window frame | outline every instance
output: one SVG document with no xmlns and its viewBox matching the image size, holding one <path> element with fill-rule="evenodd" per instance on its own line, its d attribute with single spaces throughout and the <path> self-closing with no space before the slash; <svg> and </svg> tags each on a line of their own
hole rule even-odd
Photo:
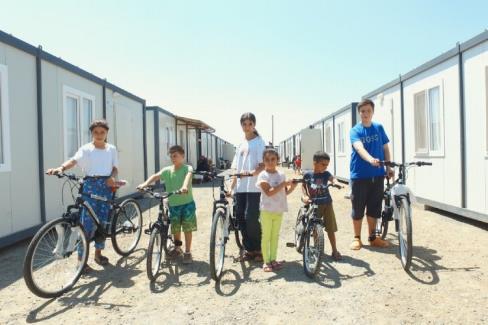
<svg viewBox="0 0 488 325">
<path fill-rule="evenodd" d="M 346 154 L 346 148 L 345 143 L 346 145 L 345 136 L 345 121 L 343 120 L 337 123 L 337 155 L 340 156 L 345 156 Z M 342 141 L 342 147 L 341 144 L 341 139 Z"/>
<path fill-rule="evenodd" d="M 8 68 L 6 65 L 0 64 L 0 102 L 1 118 L 0 122 L 1 124 L 1 130 L 2 134 L 0 138 L 1 143 L 0 150 L 2 150 L 3 162 L 0 162 L 0 172 L 11 172 L 11 167 L 10 124 L 9 94 L 8 79 Z"/>
<path fill-rule="evenodd" d="M 444 122 L 445 124 L 444 115 L 444 103 L 443 88 L 442 81 L 438 83 L 432 84 L 420 91 L 418 91 L 413 94 L 414 108 L 413 112 L 415 144 L 415 157 L 445 157 L 445 141 Z M 420 94 L 423 93 L 424 99 L 424 113 L 426 118 L 425 123 L 425 141 L 426 149 L 419 151 L 417 148 L 416 141 L 417 143 L 416 124 L 417 118 L 415 108 L 415 97 Z M 438 101 L 439 105 L 438 109 L 439 121 L 439 150 L 432 150 L 431 133 L 431 125 L 432 121 L 431 110 L 431 103 L 430 92 L 437 87 L 439 96 Z"/>
<path fill-rule="evenodd" d="M 67 111 L 68 107 L 67 102 L 68 97 L 76 99 L 78 103 L 77 108 L 77 149 L 83 145 L 84 145 L 83 140 L 83 132 L 82 128 L 83 124 L 82 120 L 83 118 L 84 104 L 84 100 L 90 100 L 92 104 L 91 107 L 91 113 L 92 121 L 89 121 L 89 125 L 95 118 L 96 107 L 95 96 L 84 92 L 69 86 L 64 85 L 63 88 L 63 146 L 64 151 L 63 153 L 65 161 L 73 157 L 68 155 L 67 127 L 68 122 L 67 117 Z"/>
<path fill-rule="evenodd" d="M 332 130 L 333 132 L 332 124 L 331 122 L 327 122 L 324 129 L 324 148 L 326 153 L 331 154 L 333 153 L 333 139 Z"/>
</svg>

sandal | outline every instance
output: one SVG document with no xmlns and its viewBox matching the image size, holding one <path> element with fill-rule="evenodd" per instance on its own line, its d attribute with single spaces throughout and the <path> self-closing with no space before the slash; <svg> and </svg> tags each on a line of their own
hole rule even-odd
<svg viewBox="0 0 488 325">
<path fill-rule="evenodd" d="M 97 258 L 97 255 L 94 259 L 96 263 L 102 266 L 104 266 L 108 264 L 109 264 L 109 259 L 106 257 L 101 255 L 99 256 Z"/>
<path fill-rule="evenodd" d="M 331 254 L 332 258 L 336 261 L 338 261 L 342 260 L 342 256 L 339 251 L 336 251 Z"/>
<path fill-rule="evenodd" d="M 351 250 L 360 250 L 362 246 L 362 243 L 360 239 L 361 238 L 355 237 L 350 247 Z"/>
<path fill-rule="evenodd" d="M 284 266 L 285 261 L 272 261 L 271 264 L 273 268 L 273 270 L 277 270 L 275 271 L 281 270 Z"/>
<path fill-rule="evenodd" d="M 270 265 L 269 263 L 267 264 L 263 264 L 263 271 L 266 272 L 271 272 L 273 271 L 273 267 L 271 263 Z"/>
</svg>

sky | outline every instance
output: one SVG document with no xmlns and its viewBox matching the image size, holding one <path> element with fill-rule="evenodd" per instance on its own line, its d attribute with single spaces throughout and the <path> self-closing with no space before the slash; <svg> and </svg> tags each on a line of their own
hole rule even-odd
<svg viewBox="0 0 488 325">
<path fill-rule="evenodd" d="M 238 121 L 242 113 L 253 112 L 257 118 L 257 129 L 267 141 L 272 141 L 270 116 L 274 115 L 276 144 L 310 124 L 354 101 L 359 101 L 362 96 L 444 52 L 484 31 L 488 26 L 488 1 L 442 1 L 438 0 L 382 1 L 377 0 L 361 1 L 264 1 L 148 1 L 107 0 L 103 1 L 49 1 L 0 0 L 0 29 L 66 60 L 146 100 L 148 105 L 158 105 L 178 115 L 200 119 L 215 128 L 217 135 L 234 144 L 240 143 L 244 137 Z"/>
</svg>

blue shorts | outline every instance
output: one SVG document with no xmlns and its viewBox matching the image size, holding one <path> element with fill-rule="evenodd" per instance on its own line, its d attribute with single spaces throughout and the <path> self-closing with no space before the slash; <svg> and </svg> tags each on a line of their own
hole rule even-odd
<svg viewBox="0 0 488 325">
<path fill-rule="evenodd" d="M 182 232 L 192 232 L 197 230 L 196 210 L 196 206 L 194 201 L 187 204 L 177 206 L 169 207 L 169 215 L 171 226 L 171 233 L 174 234 Z"/>
</svg>

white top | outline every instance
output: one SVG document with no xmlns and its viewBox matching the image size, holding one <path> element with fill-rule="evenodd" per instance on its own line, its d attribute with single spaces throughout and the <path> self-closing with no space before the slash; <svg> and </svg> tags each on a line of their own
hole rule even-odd
<svg viewBox="0 0 488 325">
<path fill-rule="evenodd" d="M 280 213 L 287 212 L 288 210 L 286 191 L 284 187 L 277 193 L 272 196 L 267 196 L 261 188 L 261 183 L 266 182 L 273 188 L 277 186 L 281 183 L 286 180 L 284 173 L 280 171 L 276 171 L 275 173 L 270 173 L 264 170 L 258 176 L 256 187 L 261 190 L 261 194 L 260 209 L 266 211 L 276 213 Z"/>
<path fill-rule="evenodd" d="M 232 168 L 235 168 L 237 173 L 246 172 L 256 169 L 259 164 L 263 162 L 263 154 L 266 145 L 263 139 L 259 135 L 253 139 L 242 143 L 238 147 L 232 164 Z M 236 193 L 240 193 L 259 192 L 255 185 L 257 180 L 257 176 L 252 177 L 245 177 L 237 179 Z"/>
<path fill-rule="evenodd" d="M 93 143 L 87 143 L 78 149 L 72 159 L 76 161 L 77 165 L 81 167 L 86 176 L 110 176 L 112 172 L 113 167 L 118 167 L 118 157 L 116 147 L 108 143 L 105 145 L 105 149 L 97 149 Z"/>
</svg>

